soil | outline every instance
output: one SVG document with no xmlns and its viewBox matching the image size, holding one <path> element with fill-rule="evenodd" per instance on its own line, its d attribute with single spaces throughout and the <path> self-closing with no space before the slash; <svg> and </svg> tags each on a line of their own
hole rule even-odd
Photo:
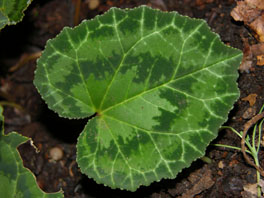
<svg viewBox="0 0 264 198">
<path fill-rule="evenodd" d="M 135 193 L 119 190 L 113 190 L 108 187 L 96 184 L 93 180 L 81 174 L 76 162 L 76 141 L 87 120 L 70 120 L 61 118 L 55 113 L 48 109 L 46 105 L 41 99 L 32 82 L 36 65 L 36 61 L 30 61 L 11 73 L 10 68 L 18 62 L 22 56 L 43 50 L 47 40 L 59 33 L 64 26 L 74 26 L 75 0 L 35 0 L 26 12 L 23 21 L 16 25 L 4 28 L 0 34 L 0 84 L 0 99 L 16 103 L 23 107 L 25 111 L 20 111 L 13 107 L 5 106 L 4 111 L 6 132 L 15 131 L 32 138 L 40 152 L 36 153 L 29 143 L 21 145 L 19 149 L 25 167 L 27 167 L 36 175 L 39 186 L 46 192 L 53 192 L 63 189 L 65 197 L 84 198 L 98 198 L 107 196 L 109 198 L 121 198 L 125 197 L 152 198 L 193 197 L 199 198 L 228 197 L 245 197 L 244 186 L 248 184 L 256 183 L 256 170 L 248 165 L 239 151 L 212 146 L 208 147 L 206 154 L 211 160 L 211 164 L 200 160 L 195 161 L 189 168 L 185 169 L 173 180 L 164 179 L 159 182 L 155 182 L 147 187 L 140 187 Z M 236 4 L 235 0 L 150 0 L 146 1 L 140 0 L 98 0 L 98 5 L 93 8 L 88 1 L 83 1 L 80 14 L 80 19 L 89 19 L 104 12 L 113 6 L 122 8 L 133 7 L 144 4 L 157 8 L 170 11 L 177 11 L 181 14 L 206 20 L 213 31 L 219 34 L 223 42 L 229 45 L 243 50 L 243 40 L 247 39 L 251 44 L 257 43 L 250 31 L 241 23 L 234 21 L 229 14 Z M 264 69 L 254 64 L 249 71 L 239 75 L 238 84 L 241 95 L 239 100 L 235 103 L 234 108 L 229 115 L 229 119 L 224 125 L 233 127 L 239 131 L 243 130 L 244 124 L 258 112 L 264 102 Z M 229 130 L 222 130 L 214 143 L 218 143 L 236 146 L 240 146 L 240 138 Z M 251 94 L 256 94 L 256 102 L 251 104 L 244 98 Z M 259 152 L 260 164 L 264 168 L 263 149 Z M 257 63 L 254 58 L 253 63 Z"/>
</svg>

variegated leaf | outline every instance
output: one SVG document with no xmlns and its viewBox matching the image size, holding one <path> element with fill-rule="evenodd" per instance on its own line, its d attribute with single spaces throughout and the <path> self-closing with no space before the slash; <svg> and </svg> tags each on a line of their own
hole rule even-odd
<svg viewBox="0 0 264 198">
<path fill-rule="evenodd" d="M 46 193 L 41 190 L 38 185 L 35 177 L 28 169 L 23 166 L 23 162 L 16 148 L 23 143 L 29 140 L 29 138 L 23 136 L 15 132 L 12 132 L 7 135 L 4 134 L 4 118 L 2 114 L 3 109 L 0 105 L 0 197 L 3 198 L 62 198 L 63 194 L 61 192 L 55 193 Z"/>
<path fill-rule="evenodd" d="M 23 19 L 24 14 L 23 12 L 25 11 L 32 1 L 33 0 L 0 0 L 0 30 L 6 26 L 7 25 L 12 25 L 17 23 Z"/>
<path fill-rule="evenodd" d="M 72 118 L 82 118 L 97 114 L 86 125 L 78 140 L 77 149 L 77 161 L 82 171 L 90 177 L 97 181 L 113 188 L 119 188 L 134 191 L 141 185 L 147 185 L 162 178 L 173 178 L 184 168 L 190 166 L 191 162 L 204 155 L 205 150 L 210 141 L 217 136 L 218 129 L 226 120 L 229 112 L 239 95 L 236 81 L 238 76 L 237 69 L 242 57 L 241 51 L 230 47 L 223 44 L 215 33 L 211 32 L 205 21 L 182 16 L 175 12 L 164 12 L 143 6 L 137 8 L 124 10 L 113 8 L 101 16 L 89 21 L 84 21 L 74 29 L 66 28 L 55 38 L 48 42 L 42 56 L 39 60 L 34 83 L 49 107 L 63 117 Z"/>
</svg>

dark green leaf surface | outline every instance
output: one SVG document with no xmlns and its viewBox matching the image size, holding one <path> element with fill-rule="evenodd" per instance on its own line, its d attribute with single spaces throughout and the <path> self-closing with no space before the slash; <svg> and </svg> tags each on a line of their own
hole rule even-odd
<svg viewBox="0 0 264 198">
<path fill-rule="evenodd" d="M 21 159 L 17 150 L 17 147 L 21 144 L 29 140 L 29 138 L 23 136 L 17 133 L 13 132 L 8 134 L 9 135 L 4 135 L 4 119 L 2 113 L 2 108 L 0 105 L 0 166 L 0 197 L 3 198 L 60 198 L 64 196 L 61 192 L 57 193 L 44 193 L 38 186 L 35 178 L 33 174 L 26 168 L 23 165 L 22 159 Z"/>
<path fill-rule="evenodd" d="M 228 113 L 239 95 L 236 80 L 238 76 L 237 70 L 242 57 L 241 51 L 224 45 L 216 34 L 211 32 L 205 21 L 182 16 L 175 12 L 163 12 L 143 6 L 130 10 L 124 10 L 113 8 L 103 15 L 89 21 L 85 21 L 74 29 L 66 28 L 55 38 L 48 42 L 42 56 L 39 60 L 34 83 L 49 107 L 55 111 L 61 116 L 69 118 L 82 118 L 92 116 L 96 111 L 97 115 L 88 122 L 78 140 L 77 149 L 77 161 L 82 171 L 90 177 L 97 181 L 113 188 L 119 188 L 134 191 L 141 185 L 147 185 L 162 178 L 174 178 L 184 167 L 188 167 L 192 161 L 204 155 L 205 150 L 210 141 L 215 138 L 219 127 L 227 119 Z"/>
<path fill-rule="evenodd" d="M 0 0 L 0 30 L 6 26 L 4 25 L 10 25 L 15 24 L 20 21 L 21 21 L 24 15 L 23 13 L 29 5 L 30 4 L 32 0 Z"/>
</svg>

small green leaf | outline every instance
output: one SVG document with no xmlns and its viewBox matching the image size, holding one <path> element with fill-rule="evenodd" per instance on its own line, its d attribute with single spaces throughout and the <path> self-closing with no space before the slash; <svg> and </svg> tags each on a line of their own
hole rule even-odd
<svg viewBox="0 0 264 198">
<path fill-rule="evenodd" d="M 0 0 L 0 30 L 4 28 L 6 24 L 7 25 L 12 25 L 17 23 L 21 21 L 24 15 L 23 11 L 24 12 L 32 1 L 33 0 Z"/>
<path fill-rule="evenodd" d="M 184 168 L 190 166 L 191 162 L 204 155 L 206 148 L 210 141 L 217 136 L 218 129 L 227 119 L 228 113 L 239 96 L 236 82 L 238 75 L 237 70 L 242 57 L 241 51 L 225 45 L 220 41 L 219 36 L 212 32 L 204 20 L 194 19 L 180 15 L 176 12 L 163 12 L 143 6 L 137 8 L 123 10 L 116 8 L 111 9 L 103 15 L 89 21 L 84 21 L 74 29 L 66 28 L 55 38 L 48 42 L 42 56 L 38 61 L 34 83 L 49 107 L 63 117 L 72 118 L 81 118 L 88 117 L 96 113 L 96 116 L 89 121 L 78 139 L 77 150 L 77 161 L 82 171 L 97 182 L 113 187 L 134 191 L 141 185 L 148 185 L 163 178 L 173 178 Z"/>
<path fill-rule="evenodd" d="M 0 197 L 7 198 L 60 198 L 64 196 L 61 192 L 55 193 L 46 193 L 41 190 L 37 185 L 36 180 L 34 176 L 28 169 L 23 166 L 23 163 L 17 150 L 17 147 L 21 144 L 29 140 L 29 138 L 23 136 L 15 132 L 9 133 L 8 135 L 4 135 L 4 119 L 2 113 L 3 109 L 0 105 L 0 166 Z"/>
</svg>

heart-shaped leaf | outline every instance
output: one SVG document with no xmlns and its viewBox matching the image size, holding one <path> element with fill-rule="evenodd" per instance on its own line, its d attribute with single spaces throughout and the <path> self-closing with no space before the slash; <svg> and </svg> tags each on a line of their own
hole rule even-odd
<svg viewBox="0 0 264 198">
<path fill-rule="evenodd" d="M 47 198 L 62 198 L 63 196 L 62 192 L 54 193 L 46 193 L 41 190 L 38 185 L 34 176 L 28 169 L 23 166 L 22 160 L 16 148 L 21 144 L 29 140 L 29 138 L 23 136 L 15 132 L 12 132 L 7 135 L 4 134 L 4 118 L 2 114 L 3 109 L 0 105 L 0 197 L 3 198 Z"/>
<path fill-rule="evenodd" d="M 216 34 L 211 32 L 205 21 L 182 16 L 175 12 L 163 12 L 143 6 L 137 8 L 124 10 L 113 8 L 103 15 L 89 21 L 83 21 L 76 29 L 66 28 L 55 38 L 49 41 L 43 54 L 39 60 L 34 82 L 40 93 L 50 108 L 57 112 L 61 116 L 69 118 L 82 118 L 97 114 L 86 125 L 78 140 L 77 149 L 77 161 L 82 171 L 97 182 L 116 188 L 126 189 L 134 191 L 141 185 L 147 185 L 162 178 L 174 178 L 184 167 L 188 167 L 192 161 L 204 155 L 205 150 L 210 141 L 216 137 L 219 127 L 227 119 L 228 113 L 239 95 L 236 80 L 238 76 L 237 69 L 242 57 L 241 51 L 224 45 Z"/>
<path fill-rule="evenodd" d="M 6 26 L 4 25 L 11 25 L 15 24 L 20 21 L 21 21 L 24 15 L 24 13 L 23 13 L 32 1 L 33 0 L 0 0 L 0 30 Z"/>
</svg>

